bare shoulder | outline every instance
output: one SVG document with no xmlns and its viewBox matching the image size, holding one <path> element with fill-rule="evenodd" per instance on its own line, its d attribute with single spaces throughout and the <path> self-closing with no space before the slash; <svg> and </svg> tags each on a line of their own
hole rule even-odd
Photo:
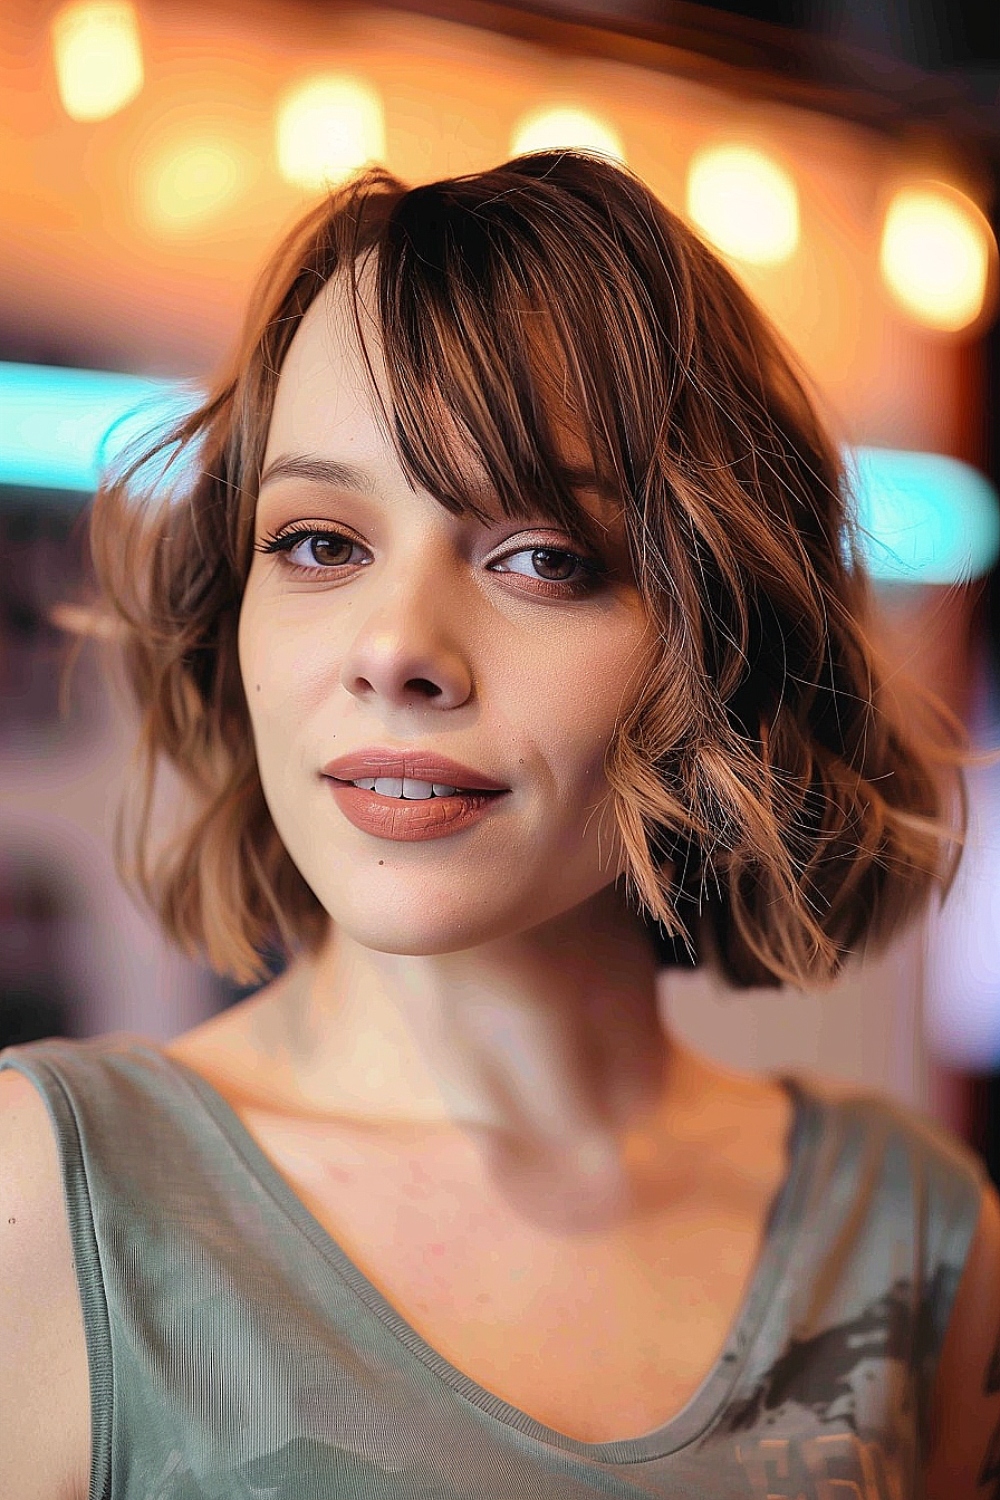
<svg viewBox="0 0 1000 1500">
<path fill-rule="evenodd" d="M 992 1184 L 984 1183 L 976 1230 L 955 1297 L 937 1368 L 931 1400 L 926 1492 L 927 1500 L 981 1500 L 986 1486 L 995 1487 L 1000 1479 L 1000 1199 Z"/>
<path fill-rule="evenodd" d="M 45 1102 L 27 1076 L 7 1068 L 0 1075 L 0 1402 L 7 1440 L 0 1444 L 0 1494 L 18 1496 L 20 1500 L 76 1500 L 87 1493 L 90 1462 L 89 1376 L 85 1335 L 74 1264 L 57 1145 Z"/>
</svg>

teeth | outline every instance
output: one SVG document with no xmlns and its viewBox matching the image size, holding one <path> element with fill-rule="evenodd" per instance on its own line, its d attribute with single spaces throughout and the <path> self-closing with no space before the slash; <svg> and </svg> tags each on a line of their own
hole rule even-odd
<svg viewBox="0 0 1000 1500">
<path fill-rule="evenodd" d="M 373 783 L 374 791 L 385 796 L 399 798 L 403 796 L 404 781 L 399 778 L 376 778 Z"/>
<path fill-rule="evenodd" d="M 440 797 L 454 795 L 459 789 L 445 784 L 437 784 L 409 778 L 361 778 L 352 783 L 366 790 L 374 791 L 382 795 L 410 800 L 425 800 L 434 795 Z"/>
</svg>

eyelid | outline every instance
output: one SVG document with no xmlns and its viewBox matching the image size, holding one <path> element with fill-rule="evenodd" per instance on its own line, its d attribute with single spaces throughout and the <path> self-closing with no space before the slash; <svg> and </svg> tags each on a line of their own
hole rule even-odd
<svg viewBox="0 0 1000 1500">
<path fill-rule="evenodd" d="M 579 545 L 565 532 L 561 532 L 556 529 L 553 533 L 557 540 L 548 539 L 537 544 L 543 546 L 550 546 L 558 550 L 564 549 L 589 554 L 589 550 Z M 519 533 L 509 538 L 507 542 L 498 545 L 507 546 L 520 539 L 520 545 L 530 547 L 532 536 L 539 537 L 543 534 L 541 530 L 529 528 L 523 533 Z"/>
<path fill-rule="evenodd" d="M 305 520 L 290 522 L 263 533 L 256 549 L 261 550 L 265 544 L 296 534 L 309 535 L 320 533 L 341 536 L 364 548 L 368 546 L 344 523 L 321 520 Z M 596 562 L 599 558 L 584 544 L 575 542 L 568 532 L 549 527 L 550 537 L 545 540 L 534 542 L 536 546 L 551 547 L 555 550 L 567 550 L 591 559 Z M 542 537 L 545 527 L 526 527 L 523 532 L 513 534 L 497 546 L 506 546 L 523 536 L 522 547 L 530 548 L 532 544 L 531 537 Z"/>
</svg>

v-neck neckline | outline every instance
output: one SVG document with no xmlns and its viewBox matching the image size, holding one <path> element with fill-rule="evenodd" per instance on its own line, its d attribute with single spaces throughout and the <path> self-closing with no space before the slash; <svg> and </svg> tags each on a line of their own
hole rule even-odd
<svg viewBox="0 0 1000 1500">
<path fill-rule="evenodd" d="M 254 1180 L 266 1190 L 277 1206 L 402 1345 L 460 1395 L 504 1424 L 529 1437 L 596 1462 L 625 1464 L 663 1457 L 690 1443 L 712 1423 L 732 1390 L 790 1256 L 800 1224 L 802 1203 L 821 1136 L 822 1104 L 798 1079 L 788 1074 L 768 1075 L 792 1097 L 793 1113 L 786 1139 L 786 1171 L 765 1215 L 763 1237 L 753 1274 L 732 1320 L 720 1355 L 682 1408 L 658 1427 L 638 1437 L 590 1442 L 563 1434 L 482 1387 L 433 1348 L 381 1293 L 307 1207 L 223 1095 L 194 1068 L 149 1041 L 133 1041 L 134 1050 L 142 1051 L 189 1086 Z"/>
</svg>

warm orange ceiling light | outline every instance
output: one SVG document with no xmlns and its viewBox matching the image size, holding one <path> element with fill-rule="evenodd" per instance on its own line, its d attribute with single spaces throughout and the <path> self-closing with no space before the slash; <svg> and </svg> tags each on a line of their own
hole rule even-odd
<svg viewBox="0 0 1000 1500">
<path fill-rule="evenodd" d="M 368 162 L 385 161 L 385 135 L 381 96 L 365 81 L 350 75 L 320 75 L 298 84 L 286 93 L 278 108 L 276 123 L 276 146 L 280 173 L 288 183 L 314 191 L 339 183 Z"/>
<path fill-rule="evenodd" d="M 735 143 L 709 146 L 696 154 L 689 167 L 687 187 L 687 211 L 691 220 L 720 251 L 738 260 L 757 265 L 777 265 L 789 259 L 799 244 L 800 231 L 798 195 L 794 180 L 777 162 L 755 147 Z"/>
<path fill-rule="evenodd" d="M 84 0 L 63 7 L 52 20 L 52 39 L 56 77 L 61 101 L 68 115 L 77 121 L 96 121 L 113 115 L 134 99 L 142 88 L 144 76 L 141 44 L 134 7 L 125 0 Z"/>
<path fill-rule="evenodd" d="M 191 138 L 175 142 L 145 164 L 140 189 L 141 206 L 148 224 L 154 229 L 181 235 L 194 232 L 229 206 L 238 197 L 248 181 L 251 168 L 243 152 L 223 139 Z"/>
<path fill-rule="evenodd" d="M 581 148 L 598 152 L 624 163 L 625 155 L 621 141 L 617 134 L 604 120 L 587 110 L 566 106 L 540 108 L 527 116 L 516 126 L 512 134 L 510 147 L 512 155 L 520 155 L 539 150 Z"/>
<path fill-rule="evenodd" d="M 945 183 L 928 182 L 899 189 L 890 202 L 883 229 L 880 258 L 882 274 L 893 295 L 911 315 L 929 327 L 954 333 L 976 322 L 985 305 L 991 263 L 997 251 L 989 221 L 969 199 Z"/>
</svg>

